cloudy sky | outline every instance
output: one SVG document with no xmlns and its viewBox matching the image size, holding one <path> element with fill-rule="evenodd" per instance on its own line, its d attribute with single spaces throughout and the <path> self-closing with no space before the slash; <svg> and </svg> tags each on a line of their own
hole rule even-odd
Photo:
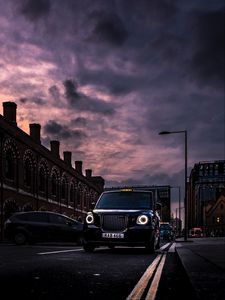
<svg viewBox="0 0 225 300">
<path fill-rule="evenodd" d="M 157 134 L 163 130 L 177 131 L 188 130 L 188 171 L 200 161 L 225 159 L 224 141 L 225 137 L 224 74 L 224 0 L 218 0 L 56 0 L 0 0 L 0 101 L 13 101 L 17 102 L 18 126 L 28 133 L 29 123 L 41 123 L 42 133 L 42 144 L 49 148 L 49 141 L 53 139 L 60 140 L 61 151 L 73 151 L 73 160 L 83 160 L 83 168 L 93 168 L 93 175 L 100 175 L 105 178 L 107 186 L 130 184 L 165 185 L 183 186 L 184 176 L 184 134 L 177 134 L 162 136 Z"/>
</svg>

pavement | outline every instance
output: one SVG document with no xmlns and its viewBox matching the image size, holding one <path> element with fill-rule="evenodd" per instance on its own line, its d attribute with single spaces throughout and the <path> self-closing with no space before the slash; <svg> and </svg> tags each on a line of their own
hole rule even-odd
<svg viewBox="0 0 225 300">
<path fill-rule="evenodd" d="M 175 251 L 188 277 L 195 294 L 196 299 L 207 300 L 220 300 L 225 299 L 225 237 L 214 237 L 212 238 L 188 238 L 186 242 L 181 238 L 175 240 Z"/>
</svg>

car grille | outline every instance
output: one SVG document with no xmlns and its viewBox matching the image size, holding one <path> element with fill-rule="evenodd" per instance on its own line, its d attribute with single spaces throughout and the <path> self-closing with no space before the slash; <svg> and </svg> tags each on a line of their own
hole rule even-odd
<svg viewBox="0 0 225 300">
<path fill-rule="evenodd" d="M 123 231 L 126 229 L 127 225 L 127 220 L 126 216 L 122 215 L 103 215 L 102 218 L 102 229 L 106 231 L 114 231 L 112 232 L 119 231 L 117 232 Z"/>
</svg>

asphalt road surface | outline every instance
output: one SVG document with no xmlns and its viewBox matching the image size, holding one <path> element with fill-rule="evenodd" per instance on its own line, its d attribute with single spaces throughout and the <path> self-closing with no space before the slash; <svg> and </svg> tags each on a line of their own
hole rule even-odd
<svg viewBox="0 0 225 300">
<path fill-rule="evenodd" d="M 74 246 L 40 245 L 35 245 L 17 246 L 8 244 L 0 244 L 0 284 L 1 294 L 4 294 L 7 299 L 14 297 L 18 299 L 41 300 L 74 299 L 81 300 L 101 299 L 126 300 L 146 270 L 160 253 L 150 254 L 143 248 L 116 248 L 112 250 L 107 248 L 102 248 L 96 249 L 94 253 L 85 253 L 81 247 Z M 176 261 L 172 253 L 167 255 L 167 262 L 162 274 L 161 290 L 158 294 L 157 299 L 177 299 L 177 283 L 181 289 L 182 284 L 187 288 L 183 273 Z M 178 279 L 174 281 L 175 276 L 178 275 Z"/>
</svg>

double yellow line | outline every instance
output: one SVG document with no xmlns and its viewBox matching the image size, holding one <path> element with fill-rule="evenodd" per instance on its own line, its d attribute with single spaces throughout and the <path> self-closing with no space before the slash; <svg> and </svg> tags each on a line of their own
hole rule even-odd
<svg viewBox="0 0 225 300">
<path fill-rule="evenodd" d="M 162 254 L 159 254 L 152 263 L 147 269 L 136 285 L 133 290 L 130 294 L 126 299 L 127 300 L 140 300 L 146 291 L 148 284 L 151 280 L 151 284 L 148 290 L 146 295 L 145 300 L 153 300 L 155 299 L 159 283 L 166 257 L 166 253 Z"/>
</svg>

